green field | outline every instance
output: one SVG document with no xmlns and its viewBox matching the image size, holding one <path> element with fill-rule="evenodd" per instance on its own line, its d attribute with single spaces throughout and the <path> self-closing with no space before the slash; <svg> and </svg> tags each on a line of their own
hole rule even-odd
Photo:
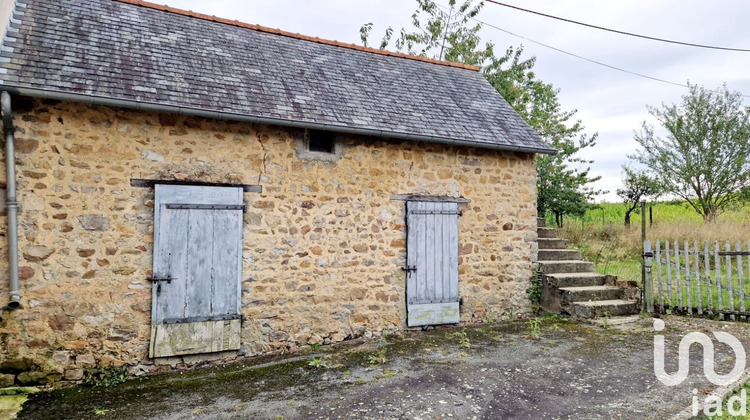
<svg viewBox="0 0 750 420">
<path fill-rule="evenodd" d="M 631 228 L 624 227 L 625 203 L 603 203 L 592 206 L 582 217 L 565 216 L 564 225 L 559 231 L 560 236 L 569 240 L 570 244 L 583 252 L 584 258 L 595 263 L 597 272 L 614 275 L 621 279 L 641 282 L 641 259 L 642 249 L 640 212 L 631 213 Z M 686 202 L 672 201 L 670 202 L 656 202 L 647 206 L 653 208 L 653 225 L 648 219 L 646 238 L 653 242 L 657 240 L 674 242 L 676 240 L 680 242 L 707 241 L 712 244 L 716 241 L 723 245 L 727 240 L 733 244 L 739 240 L 745 245 L 750 238 L 750 204 L 736 206 L 721 214 L 717 222 L 710 224 L 704 224 L 702 218 Z M 548 214 L 547 225 L 553 227 L 553 218 Z M 749 266 L 745 274 L 750 275 Z"/>
</svg>

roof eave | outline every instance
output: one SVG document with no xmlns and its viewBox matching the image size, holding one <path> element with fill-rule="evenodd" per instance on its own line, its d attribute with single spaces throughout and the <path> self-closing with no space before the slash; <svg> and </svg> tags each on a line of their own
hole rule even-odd
<svg viewBox="0 0 750 420">
<path fill-rule="evenodd" d="M 170 113 L 209 118 L 291 127 L 324 130 L 350 134 L 409 140 L 423 141 L 427 142 L 525 153 L 558 154 L 557 150 L 550 148 L 541 148 L 530 146 L 521 146 L 489 143 L 427 135 L 423 135 L 392 131 L 344 126 L 295 120 L 289 120 L 217 111 L 199 108 L 186 107 L 102 96 L 64 92 L 44 89 L 7 85 L 0 85 L 0 89 L 21 96 L 83 103 L 141 110 L 145 111 Z"/>
</svg>

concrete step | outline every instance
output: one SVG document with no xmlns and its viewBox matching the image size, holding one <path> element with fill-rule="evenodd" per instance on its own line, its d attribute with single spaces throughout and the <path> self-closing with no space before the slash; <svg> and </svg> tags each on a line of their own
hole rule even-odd
<svg viewBox="0 0 750 420">
<path fill-rule="evenodd" d="M 582 260 L 582 255 L 580 251 L 573 249 L 554 249 L 550 250 L 538 250 L 538 261 L 552 261 L 575 260 Z"/>
<path fill-rule="evenodd" d="M 543 273 L 589 273 L 594 271 L 594 263 L 580 260 L 565 260 L 561 261 L 540 261 L 538 262 Z"/>
<path fill-rule="evenodd" d="M 546 274 L 545 276 L 548 281 L 558 288 L 567 287 L 576 287 L 597 286 L 604 285 L 605 281 L 605 276 L 597 273 L 585 272 L 587 273 L 560 273 Z"/>
<path fill-rule="evenodd" d="M 538 238 L 538 250 L 553 249 L 567 249 L 568 245 L 568 241 L 564 239 L 554 238 Z"/>
<path fill-rule="evenodd" d="M 555 228 L 543 227 L 538 227 L 537 230 L 538 234 L 538 238 L 557 238 L 557 231 Z"/>
<path fill-rule="evenodd" d="M 539 217 L 538 219 L 537 217 L 537 227 L 546 227 L 546 222 L 544 218 Z"/>
<path fill-rule="evenodd" d="M 570 304 L 569 311 L 573 316 L 581 318 L 591 318 L 632 315 L 637 314 L 639 310 L 637 301 L 614 299 L 616 300 L 608 300 L 584 302 L 573 302 Z"/>
<path fill-rule="evenodd" d="M 562 298 L 564 302 L 576 302 L 599 301 L 617 300 L 622 298 L 624 292 L 622 288 L 616 286 L 600 285 L 595 286 L 565 287 L 558 288 L 562 293 Z"/>
</svg>

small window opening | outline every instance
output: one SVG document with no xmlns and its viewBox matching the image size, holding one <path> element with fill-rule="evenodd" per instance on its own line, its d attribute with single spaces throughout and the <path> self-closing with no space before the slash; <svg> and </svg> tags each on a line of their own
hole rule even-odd
<svg viewBox="0 0 750 420">
<path fill-rule="evenodd" d="M 333 132 L 317 130 L 307 130 L 306 132 L 308 151 L 325 153 L 330 154 L 335 154 L 335 135 Z"/>
</svg>

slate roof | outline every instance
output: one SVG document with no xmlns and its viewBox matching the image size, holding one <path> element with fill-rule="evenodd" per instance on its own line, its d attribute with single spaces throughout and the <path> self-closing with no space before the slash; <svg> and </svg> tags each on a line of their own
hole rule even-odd
<svg viewBox="0 0 750 420">
<path fill-rule="evenodd" d="M 368 133 L 382 136 L 474 145 L 484 147 L 547 153 L 554 152 L 520 117 L 476 70 L 341 45 L 336 42 L 304 39 L 245 24 L 231 24 L 190 16 L 188 12 L 159 10 L 157 6 L 136 1 L 94 0 L 19 0 L 0 57 L 0 89 L 28 95 L 40 95 L 49 92 L 92 101 L 106 100 L 119 105 L 150 109 L 157 105 L 210 112 L 224 118 L 251 117 L 259 121 L 290 125 L 318 126 L 336 131 Z"/>
</svg>

